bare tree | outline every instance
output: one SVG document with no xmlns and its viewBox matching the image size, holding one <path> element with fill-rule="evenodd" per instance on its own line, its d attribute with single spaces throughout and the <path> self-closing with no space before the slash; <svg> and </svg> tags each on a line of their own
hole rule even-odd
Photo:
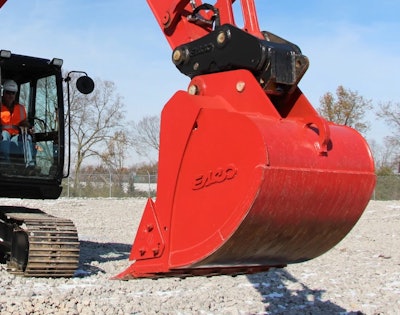
<svg viewBox="0 0 400 315">
<path fill-rule="evenodd" d="M 70 110 L 71 122 L 70 120 L 72 136 L 71 143 L 75 152 L 74 165 L 74 170 L 75 176 L 74 183 L 74 187 L 77 187 L 80 171 L 83 163 L 86 159 L 93 158 L 99 158 L 103 160 L 104 155 L 104 151 L 109 149 L 108 143 L 116 140 L 115 135 L 122 130 L 124 123 L 124 105 L 119 94 L 116 91 L 115 84 L 110 81 L 104 81 L 97 79 L 95 83 L 96 88 L 92 94 L 86 95 L 80 94 L 75 89 L 71 89 L 71 106 Z"/>
<path fill-rule="evenodd" d="M 374 140 L 370 140 L 369 143 L 372 153 L 374 157 L 376 171 L 378 174 L 385 170 L 397 171 L 399 161 L 398 148 L 394 147 L 389 137 L 386 137 L 383 142 L 383 144 L 378 143 Z"/>
<path fill-rule="evenodd" d="M 151 157 L 151 153 L 157 152 L 157 154 L 159 150 L 160 134 L 160 120 L 159 116 L 147 116 L 141 119 L 138 123 L 133 123 L 131 140 L 134 147 L 137 153 L 142 156 Z"/>
<path fill-rule="evenodd" d="M 392 146 L 396 147 L 398 150 L 400 147 L 400 103 L 387 102 L 389 103 L 380 104 L 379 109 L 377 113 L 377 117 L 384 120 L 388 125 L 392 127 L 392 134 L 388 138 Z"/>
<path fill-rule="evenodd" d="M 107 165 L 109 169 L 113 169 L 116 173 L 124 169 L 125 160 L 127 156 L 127 150 L 129 143 L 127 135 L 124 131 L 120 130 L 114 133 L 114 134 L 107 143 L 107 147 L 105 151 L 101 154 L 101 158 L 103 162 Z"/>
<path fill-rule="evenodd" d="M 388 125 L 392 127 L 392 135 L 385 137 L 386 146 L 390 147 L 392 154 L 391 153 L 392 158 L 389 166 L 394 170 L 397 166 L 397 171 L 400 172 L 400 103 L 389 102 L 380 104 L 379 109 L 377 113 L 377 117 L 384 120 Z"/>
<path fill-rule="evenodd" d="M 372 109 L 371 100 L 366 100 L 356 92 L 346 89 L 342 86 L 339 86 L 336 91 L 336 98 L 333 94 L 329 92 L 323 95 L 320 100 L 320 106 L 318 109 L 319 113 L 328 120 L 341 125 L 345 125 L 353 128 L 364 134 L 369 128 L 368 122 L 364 120 L 366 112 Z"/>
</svg>

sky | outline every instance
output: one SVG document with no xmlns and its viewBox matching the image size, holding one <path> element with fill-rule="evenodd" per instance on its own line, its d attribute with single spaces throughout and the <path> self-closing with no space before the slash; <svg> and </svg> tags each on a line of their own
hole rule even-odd
<svg viewBox="0 0 400 315">
<path fill-rule="evenodd" d="M 15 53 L 51 59 L 55 57 L 63 58 L 65 70 L 83 70 L 93 77 L 114 82 L 118 92 L 123 98 L 127 111 L 127 118 L 137 122 L 145 116 L 159 115 L 164 105 L 177 90 L 186 90 L 190 80 L 179 72 L 171 62 L 171 50 L 146 1 L 132 0 L 99 0 L 89 1 L 67 0 L 8 0 L 0 11 L 0 48 L 10 50 Z M 400 102 L 400 43 L 399 39 L 400 27 L 400 0 L 339 0 L 277 1 L 255 0 L 260 28 L 276 34 L 298 45 L 310 61 L 310 66 L 299 86 L 315 108 L 319 106 L 320 97 L 327 92 L 335 93 L 336 88 L 341 85 L 372 101 L 376 110 L 381 102 Z M 371 129 L 366 136 L 379 142 L 392 131 L 385 123 L 376 119 L 374 111 L 370 111 L 366 118 L 372 122 Z M 235 2 L 236 21 L 240 20 L 239 0 Z"/>
</svg>

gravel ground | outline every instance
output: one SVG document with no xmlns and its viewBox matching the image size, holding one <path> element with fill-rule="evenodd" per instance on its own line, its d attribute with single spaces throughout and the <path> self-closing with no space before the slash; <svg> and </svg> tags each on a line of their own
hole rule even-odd
<svg viewBox="0 0 400 315">
<path fill-rule="evenodd" d="M 146 200 L 139 199 L 62 199 L 55 201 L 18 200 L 0 199 L 2 205 L 20 205 L 38 208 L 57 216 L 71 218 L 77 226 L 81 244 L 81 262 L 76 278 L 66 279 L 23 278 L 8 274 L 5 265 L 0 265 L 0 314 L 7 314 L 176 314 L 400 314 L 400 201 L 371 202 L 359 222 L 347 237 L 331 251 L 311 261 L 264 273 L 239 276 L 193 277 L 184 279 L 170 278 L 154 280 L 142 279 L 127 281 L 109 280 L 129 266 L 128 255 Z"/>
</svg>

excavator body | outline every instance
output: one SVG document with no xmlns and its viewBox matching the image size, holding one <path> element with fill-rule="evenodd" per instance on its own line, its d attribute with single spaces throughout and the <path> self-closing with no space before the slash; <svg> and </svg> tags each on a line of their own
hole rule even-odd
<svg viewBox="0 0 400 315">
<path fill-rule="evenodd" d="M 63 83 L 67 82 L 69 91 L 70 76 L 64 79 L 62 75 L 63 60 L 58 58 L 48 59 L 16 54 L 2 48 L 0 52 L 0 80 L 2 101 L 1 105 L 0 142 L 0 197 L 42 199 L 57 199 L 62 191 L 62 179 L 66 176 L 64 172 L 69 166 L 65 159 L 70 141 L 65 141 L 65 123 L 69 124 L 69 119 L 65 122 L 64 101 Z M 77 269 L 79 260 L 79 246 L 78 235 L 75 225 L 71 220 L 59 218 L 45 213 L 39 209 L 8 205 L 0 206 L 0 263 L 7 263 L 7 270 L 13 274 L 36 277 L 72 277 Z M 90 93 L 94 86 L 93 81 L 88 76 L 82 76 L 76 80 L 77 89 L 84 94 Z M 23 119 L 23 125 L 9 119 L 16 114 L 16 102 L 23 113 L 19 113 Z M 6 90 L 7 82 L 12 82 L 14 90 Z M 6 136 L 10 129 L 16 130 L 15 134 Z M 11 94 L 14 100 L 6 102 L 6 93 L 8 100 Z M 0 7 L 7 1 L 0 1 Z"/>
<path fill-rule="evenodd" d="M 375 185 L 374 162 L 369 148 L 363 137 L 354 129 L 328 122 L 317 113 L 297 85 L 308 66 L 308 61 L 297 46 L 271 33 L 259 31 L 253 0 L 241 0 L 245 27 L 241 30 L 234 25 L 231 0 L 220 0 L 213 6 L 196 1 L 173 1 L 169 3 L 153 0 L 148 1 L 173 50 L 172 60 L 180 71 L 192 79 L 186 91 L 178 91 L 164 107 L 161 117 L 158 182 L 156 200 L 148 199 L 131 251 L 132 265 L 115 278 L 122 279 L 146 277 L 155 278 L 169 276 L 211 275 L 252 273 L 310 260 L 328 251 L 346 236 L 361 216 L 369 201 Z"/>
</svg>

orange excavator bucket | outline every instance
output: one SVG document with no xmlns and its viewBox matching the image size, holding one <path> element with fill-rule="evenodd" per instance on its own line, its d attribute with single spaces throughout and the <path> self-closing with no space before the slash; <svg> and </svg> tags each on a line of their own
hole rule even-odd
<svg viewBox="0 0 400 315">
<path fill-rule="evenodd" d="M 249 71 L 240 70 L 197 77 L 191 81 L 189 90 L 194 87 L 201 90 L 195 95 L 180 91 L 167 103 L 162 113 L 159 165 L 159 177 L 156 202 L 149 199 L 132 248 L 130 259 L 136 261 L 116 278 L 177 276 L 249 273 L 305 261 L 317 257 L 335 246 L 354 226 L 368 203 L 375 184 L 374 166 L 370 151 L 364 139 L 354 129 L 329 123 L 317 115 L 304 95 L 297 89 L 281 106 L 279 112 Z"/>
<path fill-rule="evenodd" d="M 180 71 L 192 78 L 187 91 L 178 91 L 164 107 L 161 117 L 161 126 L 157 194 L 155 201 L 149 198 L 129 256 L 133 264 L 115 278 L 124 279 L 146 277 L 234 274 L 252 273 L 310 260 L 326 252 L 343 239 L 356 223 L 367 206 L 375 185 L 374 163 L 367 143 L 358 132 L 348 127 L 333 124 L 320 117 L 297 86 L 308 66 L 308 61 L 297 46 L 270 33 L 259 32 L 253 0 L 241 0 L 245 28 L 241 31 L 233 25 L 232 0 L 218 0 L 214 6 L 196 1 L 179 0 L 167 1 L 148 0 L 151 7 L 173 50 L 172 60 Z"/>
</svg>

